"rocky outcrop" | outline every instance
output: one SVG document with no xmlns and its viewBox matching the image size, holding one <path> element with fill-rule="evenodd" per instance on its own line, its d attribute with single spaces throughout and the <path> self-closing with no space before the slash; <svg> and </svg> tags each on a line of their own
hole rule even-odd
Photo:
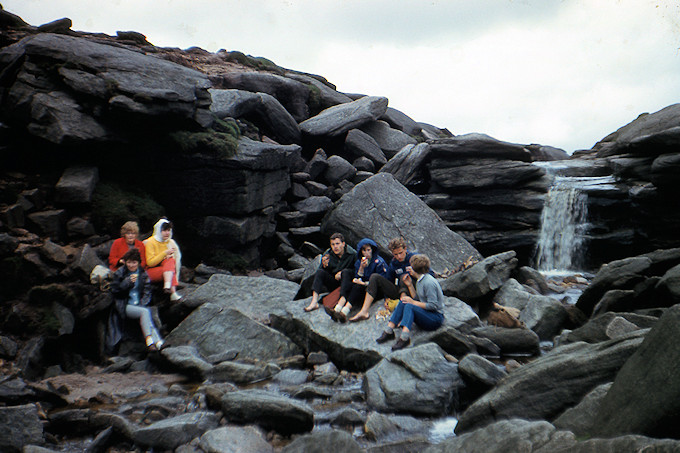
<svg viewBox="0 0 680 453">
<path fill-rule="evenodd" d="M 576 404 L 597 385 L 611 381 L 622 366 L 638 348 L 644 338 L 639 331 L 625 337 L 592 345 L 580 343 L 560 347 L 511 373 L 492 390 L 473 403 L 459 418 L 456 433 L 462 433 L 479 428 L 499 420 L 519 417 L 530 420 L 552 420 L 567 408 Z"/>
<path fill-rule="evenodd" d="M 678 438 L 678 434 L 675 428 L 678 418 L 678 382 L 680 378 L 675 367 L 668 367 L 667 363 L 674 363 L 680 356 L 680 349 L 677 344 L 680 309 L 680 305 L 676 305 L 666 311 L 649 333 L 640 347 L 625 364 L 617 375 L 612 386 L 603 399 L 592 425 L 592 433 L 607 437 L 625 434 L 638 434 L 661 438 L 667 437 Z"/>
<path fill-rule="evenodd" d="M 380 412 L 396 412 L 416 414 L 441 415 L 448 413 L 459 405 L 459 392 L 464 386 L 455 364 L 448 361 L 438 346 L 430 344 L 394 352 L 365 374 L 364 387 L 369 407 Z M 412 388 L 419 388 L 417 393 L 412 392 Z"/>
<path fill-rule="evenodd" d="M 190 124 L 208 126 L 212 121 L 209 112 L 210 96 L 207 90 L 211 84 L 205 75 L 182 66 L 120 46 L 114 46 L 76 37 L 45 33 L 26 38 L 0 52 L 0 66 L 12 68 L 3 74 L 3 86 L 7 87 L 3 103 L 6 118 L 23 122 L 30 133 L 54 143 L 80 143 L 121 138 L 120 123 L 114 123 L 114 118 L 124 115 L 138 116 L 149 121 L 171 118 Z M 95 102 L 82 103 L 83 97 Z"/>
<path fill-rule="evenodd" d="M 322 231 L 330 235 L 334 232 L 342 232 L 350 244 L 357 243 L 361 238 L 370 237 L 375 240 L 384 256 L 390 256 L 387 245 L 392 238 L 403 237 L 406 241 L 409 248 L 429 256 L 434 272 L 441 272 L 454 269 L 470 258 L 478 259 L 482 257 L 470 244 L 457 234 L 445 227 L 435 213 L 413 194 L 408 191 L 389 174 L 380 173 L 358 185 L 341 199 L 327 214 L 322 223 Z M 446 247 L 440 246 L 447 243 Z"/>
</svg>

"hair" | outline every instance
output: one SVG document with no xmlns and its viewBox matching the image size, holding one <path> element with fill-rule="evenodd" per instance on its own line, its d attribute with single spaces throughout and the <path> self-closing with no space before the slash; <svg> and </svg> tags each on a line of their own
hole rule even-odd
<svg viewBox="0 0 680 453">
<path fill-rule="evenodd" d="M 413 256 L 410 261 L 411 266 L 415 272 L 422 275 L 428 272 L 430 268 L 430 259 L 426 255 L 422 254 L 418 254 Z"/>
<path fill-rule="evenodd" d="M 121 230 L 121 236 L 123 236 L 127 233 L 132 233 L 139 234 L 139 227 L 137 222 L 133 221 L 126 221 L 122 226 L 120 232 Z"/>
<path fill-rule="evenodd" d="M 399 248 L 403 248 L 406 249 L 406 245 L 405 241 L 403 237 L 399 237 L 397 238 L 393 238 L 388 244 L 388 250 L 393 251 Z"/>
<path fill-rule="evenodd" d="M 133 247 L 132 247 L 124 254 L 122 258 L 124 262 L 131 261 L 136 261 L 141 263 L 141 256 L 140 252 L 137 248 Z"/>
<path fill-rule="evenodd" d="M 173 229 L 173 225 L 171 221 L 167 221 L 161 225 L 160 231 L 164 231 L 171 230 Z"/>
<path fill-rule="evenodd" d="M 344 237 L 341 233 L 336 232 L 331 235 L 330 238 L 331 241 L 336 239 L 340 239 L 343 242 L 345 242 L 345 238 Z"/>
</svg>

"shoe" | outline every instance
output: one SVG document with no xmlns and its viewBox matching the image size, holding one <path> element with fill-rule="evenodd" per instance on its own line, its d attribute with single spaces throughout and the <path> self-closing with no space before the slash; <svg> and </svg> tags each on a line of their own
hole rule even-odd
<svg viewBox="0 0 680 453">
<path fill-rule="evenodd" d="M 170 294 L 170 300 L 173 301 L 177 301 L 181 300 L 183 296 L 180 294 L 176 292 Z"/>
<path fill-rule="evenodd" d="M 402 349 L 406 347 L 410 344 L 410 337 L 406 340 L 401 339 L 403 338 L 399 338 L 392 347 L 392 351 L 394 351 Z"/>
<path fill-rule="evenodd" d="M 171 286 L 170 282 L 165 282 L 163 288 L 164 293 L 168 294 L 171 293 Z"/>
<path fill-rule="evenodd" d="M 389 333 L 385 331 L 383 331 L 381 335 L 381 336 L 376 339 L 376 342 L 380 344 L 384 343 L 390 340 L 395 338 L 395 336 L 394 332 Z"/>
<path fill-rule="evenodd" d="M 334 310 L 334 320 L 338 321 L 342 323 L 343 323 L 347 322 L 347 318 L 346 314 L 342 311 L 335 312 Z"/>
<path fill-rule="evenodd" d="M 332 309 L 326 306 L 324 306 L 324 309 L 327 314 L 333 319 L 333 321 L 337 322 L 338 320 L 336 314 L 337 316 L 337 312 L 336 312 Z"/>
<path fill-rule="evenodd" d="M 162 340 L 160 340 L 155 343 L 155 347 L 156 347 L 158 351 L 162 350 L 164 343 L 164 341 Z"/>
<path fill-rule="evenodd" d="M 158 349 L 156 345 L 152 343 L 152 344 L 147 347 L 148 352 L 152 353 L 153 352 L 158 352 Z"/>
</svg>

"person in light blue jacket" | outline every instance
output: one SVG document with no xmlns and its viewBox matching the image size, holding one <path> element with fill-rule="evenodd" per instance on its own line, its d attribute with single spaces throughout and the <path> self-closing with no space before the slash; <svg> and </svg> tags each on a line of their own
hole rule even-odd
<svg viewBox="0 0 680 453">
<path fill-rule="evenodd" d="M 385 261 L 378 253 L 378 247 L 376 242 L 369 238 L 362 238 L 357 245 L 357 259 L 354 264 L 354 270 L 348 269 L 344 270 L 342 278 L 352 278 L 352 283 L 350 287 L 341 286 L 340 298 L 334 309 L 326 308 L 326 312 L 331 316 L 334 321 L 346 322 L 349 313 L 353 305 L 362 304 L 371 275 L 380 275 L 384 277 L 387 272 L 387 265 Z"/>
<path fill-rule="evenodd" d="M 392 347 L 392 351 L 404 348 L 410 344 L 410 331 L 414 322 L 421 328 L 425 330 L 435 330 L 443 324 L 444 318 L 443 310 L 444 304 L 444 297 L 442 289 L 438 281 L 429 273 L 430 261 L 426 255 L 420 254 L 413 256 L 410 261 L 411 266 L 407 268 L 410 275 L 403 279 L 410 295 L 402 294 L 400 300 L 391 317 L 387 327 L 380 337 L 375 340 L 380 344 L 396 337 L 395 330 L 398 326 L 403 329 Z"/>
</svg>

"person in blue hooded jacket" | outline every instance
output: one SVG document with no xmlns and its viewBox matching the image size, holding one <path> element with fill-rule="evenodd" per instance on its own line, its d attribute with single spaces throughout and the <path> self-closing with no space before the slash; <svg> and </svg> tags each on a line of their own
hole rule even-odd
<svg viewBox="0 0 680 453">
<path fill-rule="evenodd" d="M 353 304 L 358 304 L 362 302 L 371 276 L 376 275 L 386 276 L 387 270 L 387 265 L 385 261 L 378 253 L 378 247 L 376 242 L 369 238 L 362 238 L 357 245 L 358 257 L 354 264 L 353 276 L 347 273 L 353 271 L 349 269 L 344 270 L 342 278 L 352 278 L 352 284 L 349 288 L 341 286 L 340 298 L 334 309 L 326 308 L 326 312 L 336 321 L 345 322 Z"/>
</svg>

